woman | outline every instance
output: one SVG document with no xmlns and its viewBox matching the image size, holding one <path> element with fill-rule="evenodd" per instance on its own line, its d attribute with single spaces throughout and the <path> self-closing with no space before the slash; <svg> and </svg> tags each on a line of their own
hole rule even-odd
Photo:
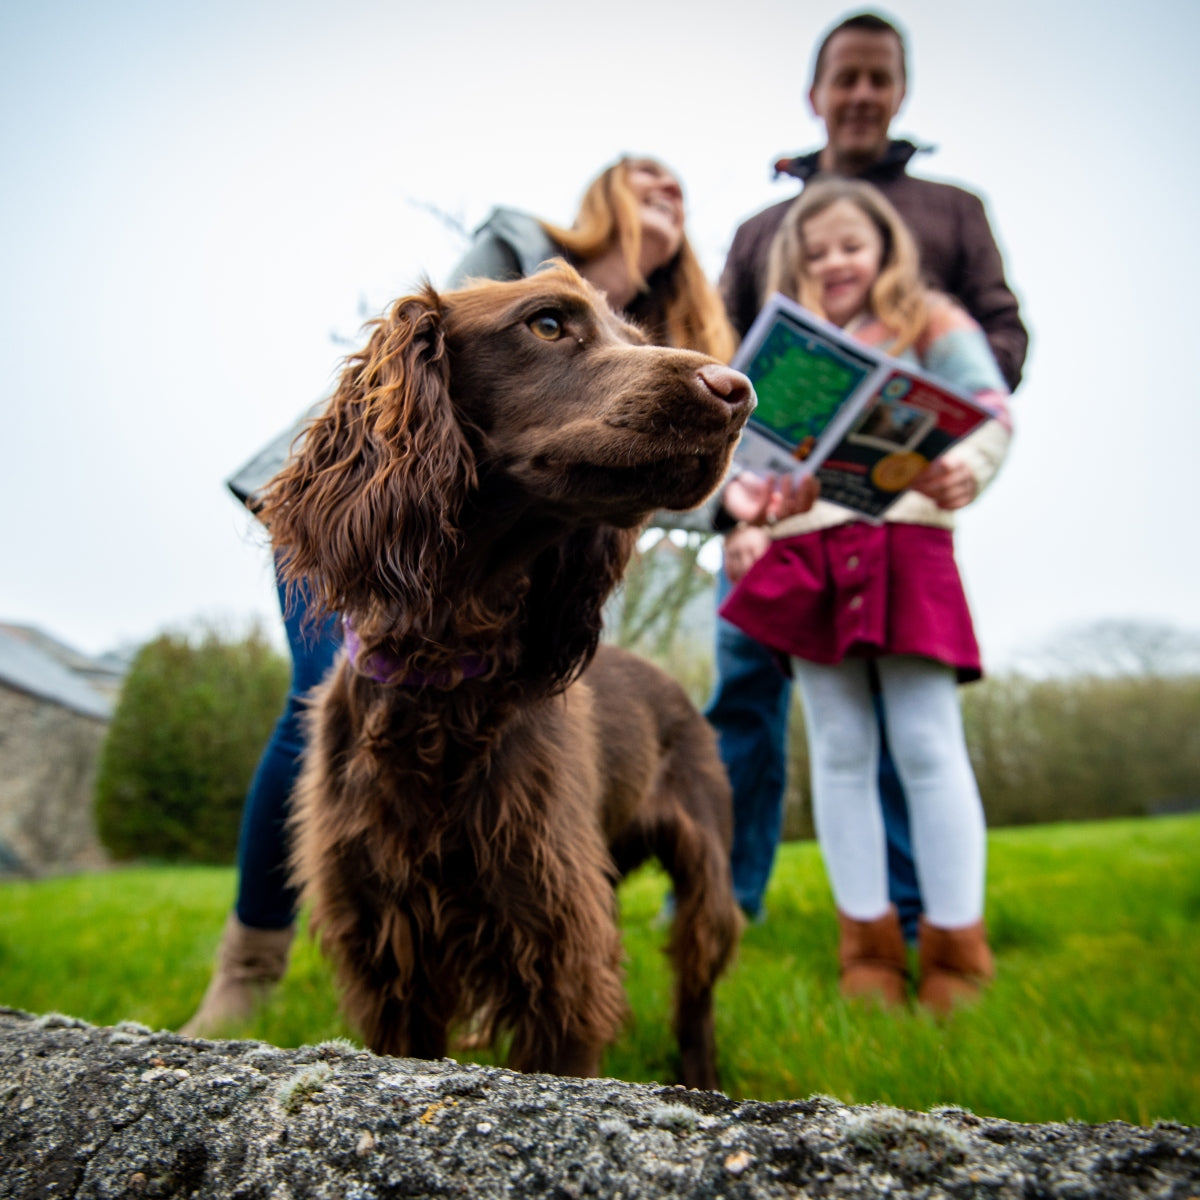
<svg viewBox="0 0 1200 1200">
<path fill-rule="evenodd" d="M 573 227 L 564 229 L 512 208 L 496 208 L 476 233 L 476 242 L 451 274 L 449 284 L 456 287 L 469 278 L 509 279 L 527 276 L 548 258 L 563 257 L 606 296 L 611 308 L 639 324 L 656 344 L 695 349 L 727 362 L 735 348 L 735 337 L 716 289 L 709 283 L 686 237 L 682 187 L 673 173 L 653 158 L 623 158 L 600 173 L 586 189 Z"/>
<path fill-rule="evenodd" d="M 586 190 L 573 226 L 563 229 L 513 209 L 497 208 L 477 232 L 474 244 L 451 274 L 449 287 L 471 278 L 513 279 L 532 273 L 548 258 L 563 257 L 607 296 L 611 308 L 639 324 L 656 343 L 699 350 L 727 362 L 736 343 L 717 292 L 706 278 L 686 238 L 682 189 L 674 174 L 649 158 L 623 158 L 601 172 Z M 312 628 L 302 592 L 288 602 L 280 589 L 294 676 L 284 710 L 265 750 L 246 798 L 239 841 L 237 898 L 222 935 L 212 979 L 196 1013 L 180 1030 L 188 1036 L 207 1036 L 250 1017 L 255 1007 L 285 974 L 295 927 L 297 896 L 288 881 L 287 821 L 291 791 L 298 774 L 305 745 L 301 716 L 305 694 L 326 672 L 339 647 L 339 624 L 334 618 Z M 282 465 L 303 420 L 268 445 L 228 482 L 235 495 L 253 511 L 254 497 Z"/>
</svg>

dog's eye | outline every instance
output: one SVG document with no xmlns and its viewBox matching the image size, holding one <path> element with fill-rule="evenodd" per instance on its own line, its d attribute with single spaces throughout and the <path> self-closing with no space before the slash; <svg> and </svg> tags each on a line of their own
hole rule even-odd
<svg viewBox="0 0 1200 1200">
<path fill-rule="evenodd" d="M 528 326 L 535 335 L 543 340 L 552 341 L 561 339 L 565 332 L 563 321 L 555 314 L 548 312 L 544 312 L 535 315 L 527 322 Z"/>
</svg>

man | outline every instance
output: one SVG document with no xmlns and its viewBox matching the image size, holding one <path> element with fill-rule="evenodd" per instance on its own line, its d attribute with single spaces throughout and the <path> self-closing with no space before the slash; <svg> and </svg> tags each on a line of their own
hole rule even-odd
<svg viewBox="0 0 1200 1200">
<path fill-rule="evenodd" d="M 890 126 L 905 98 L 907 81 L 904 41 L 896 27 L 879 16 L 865 12 L 842 21 L 827 34 L 816 53 L 809 96 L 812 111 L 825 124 L 827 144 L 816 152 L 779 160 L 775 171 L 806 182 L 822 173 L 864 178 L 886 195 L 910 227 L 920 248 L 923 273 L 930 286 L 956 297 L 983 328 L 1010 389 L 1018 385 L 1028 342 L 1015 297 L 1005 282 L 1002 260 L 980 199 L 965 189 L 908 176 L 907 165 L 920 150 L 911 142 L 891 139 Z M 717 686 L 706 714 L 716 730 L 735 796 L 735 830 L 732 860 L 735 894 L 750 918 L 759 916 L 781 829 L 790 684 L 772 653 L 720 619 L 717 636 Z M 751 216 L 736 232 L 721 279 L 721 291 L 735 329 L 744 336 L 763 302 L 770 244 L 795 196 Z M 907 938 L 913 940 L 921 904 L 908 843 L 907 810 L 883 739 L 880 776 L 889 849 L 889 892 L 899 909 Z M 731 531 L 726 538 L 725 569 L 718 581 L 718 604 L 765 546 L 763 530 L 747 527 Z"/>
</svg>

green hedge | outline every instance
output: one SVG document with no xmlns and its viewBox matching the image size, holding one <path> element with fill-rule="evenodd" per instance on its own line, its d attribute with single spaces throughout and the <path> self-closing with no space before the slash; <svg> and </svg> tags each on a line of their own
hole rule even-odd
<svg viewBox="0 0 1200 1200">
<path fill-rule="evenodd" d="M 286 694 L 290 667 L 257 629 L 241 640 L 230 640 L 211 628 L 190 634 L 165 634 L 142 647 L 132 664 L 102 750 L 96 782 L 96 811 L 100 837 L 114 858 L 229 864 L 234 859 L 241 811 L 248 785 Z"/>
<path fill-rule="evenodd" d="M 1033 681 L 1018 676 L 1004 677 L 963 690 L 967 737 L 990 824 L 1008 825 L 1146 815 L 1200 800 L 1200 675 L 1109 678 L 1084 677 Z"/>
</svg>

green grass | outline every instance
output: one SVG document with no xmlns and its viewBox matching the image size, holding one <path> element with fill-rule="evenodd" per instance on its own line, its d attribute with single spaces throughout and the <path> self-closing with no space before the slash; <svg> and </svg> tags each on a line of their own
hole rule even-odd
<svg viewBox="0 0 1200 1200">
<path fill-rule="evenodd" d="M 920 1110 L 946 1103 L 1019 1121 L 1120 1119 L 1144 1125 L 1163 1118 L 1200 1126 L 1200 816 L 1002 829 L 990 836 L 988 915 L 999 978 L 980 1004 L 939 1023 L 919 1012 L 890 1014 L 842 1002 L 836 992 L 834 912 L 817 850 L 811 842 L 784 846 L 768 898 L 768 917 L 745 933 L 737 963 L 718 991 L 718 1034 L 725 1090 L 733 1097 L 800 1098 L 819 1092 L 853 1103 L 876 1101 Z M 36 1012 L 65 1012 L 101 1025 L 132 1018 L 155 1028 L 175 1028 L 188 1017 L 204 987 L 234 881 L 231 869 L 139 868 L 104 874 L 0 885 L 0 1003 Z M 620 893 L 633 1017 L 625 1036 L 607 1054 L 604 1073 L 629 1080 L 672 1080 L 674 1053 L 668 1019 L 670 980 L 658 949 L 665 935 L 654 923 L 667 887 L 664 875 L 647 869 L 627 881 Z M 291 1047 L 351 1033 L 340 1021 L 326 967 L 307 938 L 301 938 L 285 983 L 243 1034 Z"/>
</svg>

